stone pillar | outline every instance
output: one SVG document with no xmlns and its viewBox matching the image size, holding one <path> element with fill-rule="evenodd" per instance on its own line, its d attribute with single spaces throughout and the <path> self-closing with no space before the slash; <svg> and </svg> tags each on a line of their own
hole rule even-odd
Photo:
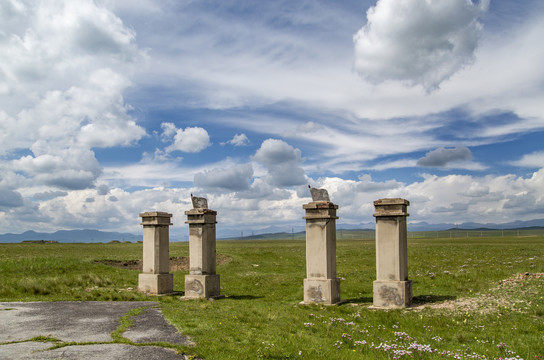
<svg viewBox="0 0 544 360">
<path fill-rule="evenodd" d="M 410 203 L 406 199 L 394 198 L 392 199 L 382 199 L 374 201 L 376 222 L 376 258 L 377 280 L 373 282 L 373 306 L 379 308 L 403 308 L 410 305 L 412 300 L 412 282 L 408 278 L 407 253 L 407 224 L 406 219 L 409 215 L 406 210 Z"/>
<path fill-rule="evenodd" d="M 302 206 L 306 211 L 306 249 L 306 257 L 307 277 L 304 281 L 304 303 L 309 304 L 325 304 L 330 305 L 340 302 L 340 280 L 336 276 L 336 225 L 335 223 L 338 206 L 329 201 L 314 201 Z"/>
<path fill-rule="evenodd" d="M 172 214 L 161 212 L 146 212 L 138 215 L 142 217 L 143 233 L 143 273 L 139 274 L 138 290 L 154 294 L 167 294 L 173 292 L 173 275 L 169 273 L 169 231 L 170 221 Z"/>
<path fill-rule="evenodd" d="M 188 218 L 186 222 L 189 226 L 189 240 L 190 274 L 185 276 L 185 298 L 213 298 L 220 297 L 220 277 L 216 272 L 216 216 L 217 212 L 206 208 L 195 208 L 185 212 Z"/>
</svg>

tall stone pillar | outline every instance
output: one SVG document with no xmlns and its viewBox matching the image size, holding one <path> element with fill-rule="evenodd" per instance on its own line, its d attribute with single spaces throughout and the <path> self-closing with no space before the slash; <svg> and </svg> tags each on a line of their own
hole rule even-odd
<svg viewBox="0 0 544 360">
<path fill-rule="evenodd" d="M 338 206 L 329 201 L 328 196 L 325 189 L 325 197 L 316 197 L 312 190 L 312 197 L 314 201 L 302 206 L 306 211 L 306 246 L 306 257 L 307 277 L 304 281 L 304 303 L 309 304 L 325 304 L 330 305 L 340 302 L 340 280 L 336 276 L 336 226 L 335 222 L 337 218 L 336 213 Z M 323 190 L 321 189 L 310 189 L 313 190 Z"/>
<path fill-rule="evenodd" d="M 185 298 L 213 298 L 220 297 L 220 277 L 216 272 L 216 218 L 217 212 L 207 208 L 207 201 L 203 198 L 192 197 L 194 208 L 185 212 L 188 218 L 186 222 L 189 226 L 189 242 L 190 274 L 185 276 Z"/>
<path fill-rule="evenodd" d="M 407 224 L 406 219 L 409 215 L 406 210 L 410 203 L 406 199 L 394 198 L 392 199 L 382 199 L 374 201 L 376 222 L 376 259 L 377 279 L 373 284 L 373 306 L 379 308 L 403 308 L 410 305 L 412 300 L 412 282 L 408 278 L 407 253 Z"/>
<path fill-rule="evenodd" d="M 138 215 L 142 217 L 143 233 L 143 273 L 139 274 L 138 290 L 154 294 L 165 294 L 173 292 L 173 275 L 169 273 L 169 226 L 173 224 L 170 221 L 172 214 L 161 212 L 145 212 Z"/>
</svg>

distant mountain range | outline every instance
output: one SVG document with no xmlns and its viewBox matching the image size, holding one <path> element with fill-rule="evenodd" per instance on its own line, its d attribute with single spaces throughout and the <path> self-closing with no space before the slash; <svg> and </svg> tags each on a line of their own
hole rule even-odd
<svg viewBox="0 0 544 360">
<path fill-rule="evenodd" d="M 524 229 L 533 227 L 544 228 L 544 219 L 537 219 L 528 221 L 516 221 L 502 224 L 469 222 L 456 225 L 451 223 L 430 224 L 425 222 L 413 223 L 408 223 L 408 231 L 440 231 L 452 229 L 467 230 L 489 230 Z M 268 239 L 281 238 L 285 239 L 292 238 L 297 238 L 297 235 L 303 234 L 305 230 L 305 226 L 273 226 L 255 231 L 226 229 L 222 229 L 218 224 L 217 229 L 218 232 L 217 237 L 223 239 L 259 239 L 264 238 Z M 375 222 L 368 222 L 370 223 L 348 224 L 337 223 L 337 230 L 375 230 Z"/>
<path fill-rule="evenodd" d="M 458 225 L 445 223 L 437 224 L 429 224 L 425 222 L 408 224 L 408 231 L 436 231 L 453 229 L 476 230 L 513 230 L 531 228 L 535 227 L 540 228 L 544 227 L 544 219 L 534 219 L 536 220 L 522 221 L 515 221 L 507 223 L 498 224 L 492 223 L 480 223 L 470 222 L 459 224 Z"/>
<path fill-rule="evenodd" d="M 0 243 L 16 243 L 24 241 L 37 241 L 35 240 L 56 241 L 66 243 L 94 243 L 101 242 L 106 243 L 112 241 L 125 241 L 136 242 L 142 240 L 142 235 L 137 235 L 129 233 L 110 232 L 106 232 L 98 230 L 62 230 L 52 233 L 46 233 L 31 231 L 27 231 L 21 234 L 11 234 L 11 233 L 0 235 Z M 408 231 L 437 231 L 454 229 L 465 230 L 495 230 L 540 229 L 544 229 L 544 219 L 537 219 L 528 221 L 516 221 L 502 224 L 486 223 L 485 224 L 469 222 L 456 225 L 447 223 L 435 224 L 429 224 L 425 222 L 408 224 Z M 257 232 L 250 231 L 228 230 L 222 230 L 218 226 L 218 231 L 217 235 L 218 239 L 287 239 L 292 238 L 297 239 L 304 238 L 304 230 L 299 227 L 270 227 Z M 375 230 L 375 223 L 368 223 L 359 225 L 337 224 L 337 230 Z M 188 236 L 174 233 L 170 233 L 170 241 L 188 240 Z"/>
<path fill-rule="evenodd" d="M 107 232 L 96 230 L 62 230 L 52 233 L 46 233 L 31 231 L 27 231 L 21 234 L 11 234 L 11 233 L 0 235 L 0 243 L 15 243 L 24 241 L 41 240 L 51 240 L 66 243 L 85 243 L 118 241 L 129 241 L 134 242 L 142 240 L 142 235 L 136 235 L 129 233 Z"/>
</svg>

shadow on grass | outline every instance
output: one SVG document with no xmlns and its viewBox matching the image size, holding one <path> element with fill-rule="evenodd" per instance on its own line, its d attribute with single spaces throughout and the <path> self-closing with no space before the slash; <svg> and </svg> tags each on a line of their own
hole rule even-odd
<svg viewBox="0 0 544 360">
<path fill-rule="evenodd" d="M 420 295 L 412 298 L 412 303 L 417 304 L 434 303 L 441 302 L 449 300 L 456 300 L 457 298 L 456 296 L 446 295 Z"/>
<path fill-rule="evenodd" d="M 161 295 L 158 296 L 173 297 L 185 296 L 185 292 L 183 291 L 175 291 L 172 293 Z"/>
<path fill-rule="evenodd" d="M 412 298 L 412 304 L 417 304 L 436 303 L 445 301 L 450 300 L 456 300 L 457 298 L 456 296 L 444 295 L 420 295 Z M 361 298 L 342 299 L 342 304 L 368 304 L 372 305 L 373 301 L 373 297 L 359 297 Z"/>
<path fill-rule="evenodd" d="M 342 301 L 343 304 L 359 304 L 370 303 L 370 305 L 373 301 L 373 298 L 371 297 L 362 297 L 358 298 L 344 299 Z"/>
<path fill-rule="evenodd" d="M 253 300 L 257 299 L 264 298 L 264 296 L 244 295 L 229 295 L 223 298 L 224 299 L 243 300 Z"/>
</svg>

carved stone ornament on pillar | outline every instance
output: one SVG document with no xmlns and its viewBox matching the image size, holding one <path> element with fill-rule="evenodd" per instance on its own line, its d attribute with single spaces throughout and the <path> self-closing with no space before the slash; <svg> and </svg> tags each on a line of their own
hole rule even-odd
<svg viewBox="0 0 544 360">
<path fill-rule="evenodd" d="M 164 212 L 145 212 L 138 215 L 142 218 L 143 232 L 143 272 L 139 274 L 138 290 L 152 294 L 168 294 L 173 293 L 173 275 L 169 273 L 169 226 L 172 225 L 171 220 L 172 214 Z"/>
<path fill-rule="evenodd" d="M 336 276 L 336 227 L 335 222 L 337 218 L 336 213 L 338 206 L 330 202 L 328 194 L 325 189 L 316 189 L 310 188 L 313 201 L 302 206 L 306 211 L 306 251 L 307 278 L 304 281 L 304 304 L 321 304 L 332 305 L 340 302 L 340 280 Z"/>
<path fill-rule="evenodd" d="M 189 225 L 189 250 L 190 274 L 185 276 L 185 294 L 184 299 L 209 298 L 214 298 L 221 297 L 220 292 L 220 277 L 216 272 L 216 218 L 217 212 L 209 209 L 206 198 L 195 197 L 191 194 L 193 209 L 186 211 L 185 213 L 188 219 L 185 223 Z"/>
<path fill-rule="evenodd" d="M 407 226 L 406 219 L 409 215 L 406 210 L 410 203 L 406 199 L 395 198 L 391 199 L 381 199 L 374 202 L 375 207 L 376 227 L 376 259 L 377 279 L 373 284 L 373 307 L 378 308 L 403 308 L 409 306 L 412 300 L 412 281 L 408 279 L 407 252 Z"/>
</svg>

